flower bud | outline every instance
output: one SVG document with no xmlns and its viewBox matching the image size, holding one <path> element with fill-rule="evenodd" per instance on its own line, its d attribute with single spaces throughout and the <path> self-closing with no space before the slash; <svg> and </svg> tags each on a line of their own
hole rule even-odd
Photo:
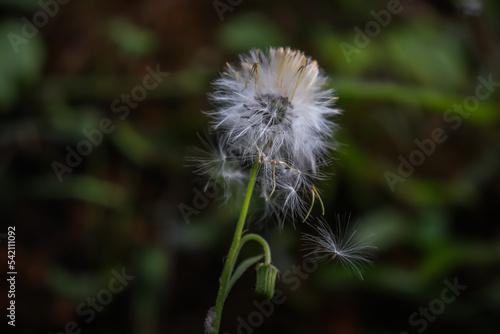
<svg viewBox="0 0 500 334">
<path fill-rule="evenodd" d="M 274 265 L 262 263 L 257 265 L 256 270 L 256 286 L 255 291 L 259 299 L 264 300 L 270 300 L 274 294 L 276 278 L 279 272 L 279 271 Z"/>
</svg>

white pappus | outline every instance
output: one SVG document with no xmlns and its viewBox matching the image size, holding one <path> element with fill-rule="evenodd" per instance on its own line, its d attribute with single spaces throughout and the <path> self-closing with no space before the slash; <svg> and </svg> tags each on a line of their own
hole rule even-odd
<svg viewBox="0 0 500 334">
<path fill-rule="evenodd" d="M 305 256 L 316 262 L 327 260 L 338 261 L 345 267 L 348 272 L 357 274 L 363 280 L 363 272 L 366 266 L 371 265 L 373 256 L 372 252 L 376 247 L 371 245 L 367 237 L 362 237 L 358 235 L 356 230 L 349 226 L 349 216 L 344 216 L 344 218 L 337 216 L 337 224 L 333 228 L 326 222 L 322 219 L 318 219 L 318 223 L 312 226 L 318 235 L 314 235 L 304 233 L 301 239 L 305 242 L 303 250 L 308 252 Z"/>
<path fill-rule="evenodd" d="M 228 63 L 220 78 L 213 83 L 215 91 L 209 95 L 216 109 L 206 112 L 211 119 L 212 130 L 223 144 L 209 147 L 220 157 L 226 154 L 220 151 L 221 146 L 229 152 L 238 152 L 236 156 L 242 169 L 246 169 L 258 159 L 260 167 L 256 186 L 265 200 L 267 215 L 274 215 L 280 224 L 288 218 L 296 218 L 307 219 L 315 201 L 322 203 L 318 191 L 313 184 L 313 180 L 321 177 L 321 168 L 328 160 L 328 152 L 332 147 L 335 124 L 328 118 L 340 112 L 333 107 L 337 98 L 332 89 L 327 89 L 327 79 L 319 68 L 317 62 L 306 56 L 302 52 L 288 48 L 270 48 L 264 52 L 257 49 L 239 57 L 239 62 L 232 65 Z M 216 165 L 205 160 L 199 162 L 199 172 L 206 172 L 211 177 L 224 175 L 224 170 L 215 171 L 212 167 Z M 229 167 L 222 163 L 217 165 L 223 169 Z M 237 175 L 249 175 L 245 173 Z"/>
</svg>

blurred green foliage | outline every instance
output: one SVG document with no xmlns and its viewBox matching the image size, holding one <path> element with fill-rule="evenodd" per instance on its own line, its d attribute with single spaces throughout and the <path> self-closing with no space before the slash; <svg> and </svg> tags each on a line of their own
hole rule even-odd
<svg viewBox="0 0 500 334">
<path fill-rule="evenodd" d="M 98 333 L 201 333 L 205 314 L 215 301 L 217 282 L 239 208 L 238 198 L 225 204 L 213 199 L 185 224 L 177 206 L 183 203 L 194 207 L 195 189 L 202 189 L 204 180 L 196 180 L 185 160 L 189 146 L 200 145 L 196 133 L 206 131 L 208 119 L 201 112 L 211 108 L 206 95 L 225 62 L 237 60 L 237 54 L 255 48 L 284 45 L 300 49 L 318 61 L 339 95 L 338 148 L 328 170 L 329 176 L 320 186 L 327 211 L 324 219 L 333 222 L 337 213 L 351 212 L 359 232 L 371 234 L 379 256 L 361 282 L 349 276 L 335 263 L 322 264 L 293 290 L 284 278 L 277 285 L 288 299 L 255 331 L 261 333 L 373 333 L 416 332 L 420 328 L 409 323 L 409 316 L 439 297 L 446 280 L 457 279 L 469 288 L 429 324 L 425 333 L 494 333 L 500 304 L 500 242 L 498 204 L 500 197 L 499 93 L 497 89 L 454 130 L 442 118 L 448 110 L 475 93 L 479 75 L 500 82 L 499 5 L 494 1 L 478 1 L 484 6 L 479 16 L 468 15 L 464 8 L 471 1 L 403 2 L 404 10 L 348 60 L 340 46 L 343 42 L 354 45 L 355 27 L 364 30 L 374 11 L 385 10 L 387 1 L 241 2 L 220 21 L 211 1 L 121 2 L 75 1 L 59 6 L 59 12 L 16 52 L 7 37 L 9 33 L 22 34 L 24 16 L 30 19 L 41 7 L 34 1 L 1 1 L 0 46 L 0 158 L 1 222 L 19 228 L 17 244 L 21 288 L 18 301 L 26 311 L 19 311 L 18 326 L 22 332 L 60 332 L 68 321 L 76 321 L 84 331 Z M 278 231 L 271 222 L 259 223 L 259 199 L 255 198 L 249 229 L 264 234 L 271 244 L 274 264 L 284 273 L 301 263 L 300 231 L 310 231 L 306 223 Z M 88 324 L 76 312 L 77 306 L 107 286 L 113 270 L 124 268 L 137 278 Z M 448 138 L 392 192 L 383 173 L 397 173 L 400 155 L 406 158 L 416 149 L 415 140 L 427 138 L 440 126 Z M 254 273 L 248 270 L 232 290 L 222 322 L 225 332 L 236 332 L 238 316 L 245 319 L 252 310 Z M 122 120 L 113 110 L 112 102 L 141 85 L 147 68 L 158 65 L 170 75 Z M 74 149 L 86 138 L 82 131 L 96 129 L 105 117 L 116 127 L 59 181 L 53 170 L 54 161 L 67 163 L 68 146 Z M 242 255 L 255 255 L 258 249 L 250 247 Z M 6 259 L 6 250 L 2 242 L 0 251 Z"/>
</svg>

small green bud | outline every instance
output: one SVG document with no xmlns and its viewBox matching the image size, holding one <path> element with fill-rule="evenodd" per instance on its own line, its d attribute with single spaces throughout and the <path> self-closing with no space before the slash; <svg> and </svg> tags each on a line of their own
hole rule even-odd
<svg viewBox="0 0 500 334">
<path fill-rule="evenodd" d="M 259 299 L 264 300 L 270 300 L 274 294 L 276 278 L 279 272 L 277 268 L 270 264 L 261 263 L 256 266 L 256 286 L 255 291 Z"/>
</svg>

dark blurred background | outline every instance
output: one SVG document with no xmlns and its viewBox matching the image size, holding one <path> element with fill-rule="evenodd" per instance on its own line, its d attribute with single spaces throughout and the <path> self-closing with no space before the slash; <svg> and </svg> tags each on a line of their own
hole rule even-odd
<svg viewBox="0 0 500 334">
<path fill-rule="evenodd" d="M 234 287 L 224 310 L 221 333 L 296 333 L 496 333 L 500 327 L 500 241 L 498 208 L 500 196 L 499 58 L 500 6 L 497 1 L 299 1 L 229 0 L 185 1 L 2 0 L 0 31 L 0 202 L 2 277 L 0 305 L 3 332 L 14 332 L 7 324 L 7 226 L 16 226 L 16 330 L 22 333 L 202 333 L 206 312 L 215 302 L 222 260 L 228 249 L 240 205 L 198 195 L 204 184 L 185 163 L 189 147 L 201 145 L 197 134 L 206 131 L 209 122 L 201 112 L 212 108 L 206 96 L 226 61 L 237 61 L 237 55 L 254 47 L 291 46 L 318 60 L 339 95 L 339 149 L 327 171 L 332 175 L 319 185 L 326 208 L 325 220 L 333 223 L 337 214 L 349 213 L 361 232 L 372 233 L 378 256 L 361 281 L 333 263 L 322 264 L 307 274 L 303 271 L 300 232 L 312 232 L 306 224 L 288 225 L 280 232 L 271 221 L 266 227 L 252 223 L 258 219 L 258 212 L 251 215 L 249 229 L 265 236 L 271 244 L 274 263 L 283 273 L 278 287 L 286 300 L 266 316 L 253 303 L 254 272 L 250 269 Z M 243 255 L 253 255 L 259 250 L 249 245 Z M 427 143 L 425 156 L 415 141 Z M 178 207 L 189 208 L 190 215 L 182 215 Z M 437 130 L 439 142 L 429 140 Z"/>
</svg>

